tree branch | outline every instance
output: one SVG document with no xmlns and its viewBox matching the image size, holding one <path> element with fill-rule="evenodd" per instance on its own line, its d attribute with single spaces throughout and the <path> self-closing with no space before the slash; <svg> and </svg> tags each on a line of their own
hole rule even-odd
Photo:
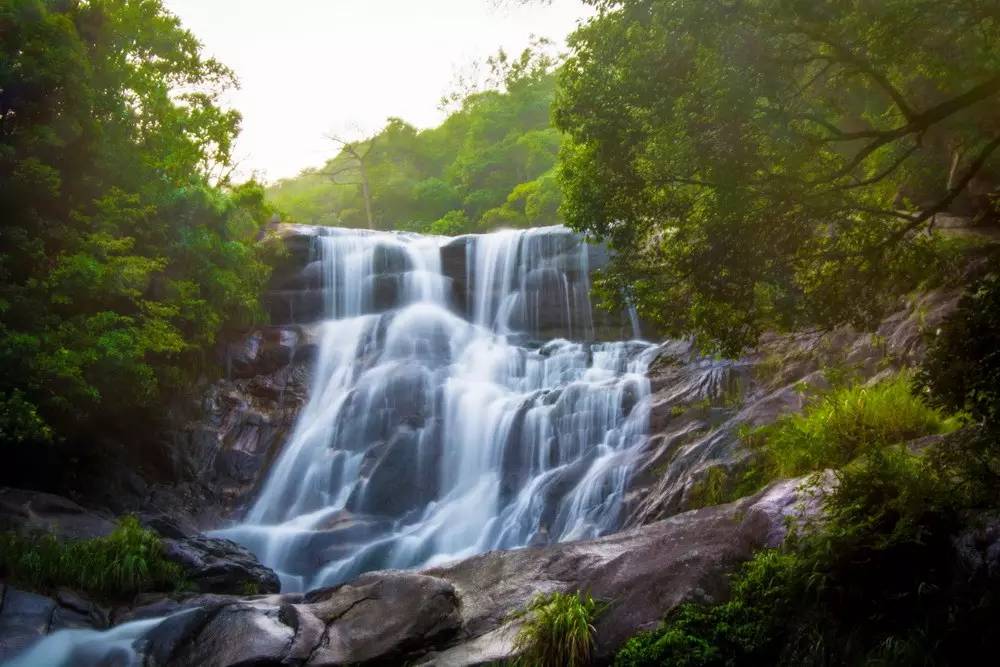
<svg viewBox="0 0 1000 667">
<path fill-rule="evenodd" d="M 975 176 L 979 173 L 990 157 L 1000 146 L 1000 134 L 984 146 L 970 166 L 965 175 L 947 191 L 944 197 L 911 219 L 911 222 L 898 230 L 884 241 L 880 246 L 880 250 L 897 243 L 909 233 L 917 228 L 937 213 L 945 211 L 964 190 Z"/>
<path fill-rule="evenodd" d="M 802 34 L 833 49 L 841 61 L 851 65 L 870 77 L 893 101 L 906 120 L 913 120 L 914 112 L 903 96 L 892 84 L 887 77 L 877 70 L 873 64 L 859 54 L 855 53 L 851 48 L 813 29 L 803 26 L 798 26 L 798 31 Z"/>
<path fill-rule="evenodd" d="M 834 188 L 836 190 L 847 190 L 872 185 L 884 179 L 893 173 L 915 152 L 919 149 L 920 145 L 919 141 L 912 146 L 889 167 L 881 173 L 866 179 Z"/>
</svg>

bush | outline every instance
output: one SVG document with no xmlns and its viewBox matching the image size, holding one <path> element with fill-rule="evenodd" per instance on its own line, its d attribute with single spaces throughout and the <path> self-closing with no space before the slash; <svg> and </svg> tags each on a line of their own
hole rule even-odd
<svg viewBox="0 0 1000 667">
<path fill-rule="evenodd" d="M 182 582 L 182 572 L 180 566 L 164 558 L 162 542 L 156 533 L 143 528 L 135 517 L 127 516 L 120 520 L 116 529 L 109 536 L 85 540 L 62 541 L 50 534 L 21 535 L 13 532 L 0 536 L 0 570 L 7 580 L 43 590 L 64 586 L 97 596 L 116 599 L 151 590 L 175 590 Z"/>
<path fill-rule="evenodd" d="M 733 595 L 730 601 L 717 605 L 683 604 L 672 612 L 663 626 L 656 631 L 641 633 L 628 641 L 614 659 L 616 667 L 652 667 L 662 665 L 689 667 L 705 665 L 748 664 L 752 657 L 759 664 L 773 663 L 776 656 L 775 630 L 786 614 L 787 579 L 796 566 L 794 554 L 769 549 L 759 552 L 733 579 Z"/>
<path fill-rule="evenodd" d="M 593 622 L 599 612 L 599 605 L 591 596 L 578 593 L 566 594 L 556 592 L 548 595 L 538 595 L 521 614 L 527 617 L 515 640 L 515 650 L 519 655 L 513 664 L 525 667 L 576 667 L 590 664 L 594 641 L 594 630 Z"/>
<path fill-rule="evenodd" d="M 773 424 L 757 430 L 750 436 L 750 445 L 756 447 L 758 455 L 756 465 L 762 468 L 766 479 L 794 476 L 827 468 L 841 467 L 866 452 L 929 435 L 950 432 L 960 425 L 959 419 L 946 417 L 939 409 L 929 406 L 912 392 L 910 375 L 904 373 L 870 387 L 857 385 L 836 389 L 822 396 L 801 413 L 785 416 Z"/>
<path fill-rule="evenodd" d="M 911 454 L 901 445 L 870 450 L 840 471 L 838 489 L 826 498 L 823 522 L 800 535 L 793 534 L 782 549 L 761 551 L 733 577 L 731 600 L 717 605 L 684 604 L 672 612 L 658 630 L 633 637 L 616 656 L 617 667 L 696 665 L 964 664 L 996 651 L 998 640 L 991 628 L 1000 612 L 1000 576 L 968 572 L 951 538 L 966 526 L 964 495 L 955 490 L 964 483 L 961 469 L 941 467 L 939 459 Z"/>
<path fill-rule="evenodd" d="M 917 378 L 917 385 L 924 390 L 931 403 L 948 409 L 965 411 L 988 428 L 1000 430 L 1000 274 L 992 273 L 978 280 L 964 294 L 954 314 L 946 320 L 930 341 L 927 357 Z"/>
</svg>

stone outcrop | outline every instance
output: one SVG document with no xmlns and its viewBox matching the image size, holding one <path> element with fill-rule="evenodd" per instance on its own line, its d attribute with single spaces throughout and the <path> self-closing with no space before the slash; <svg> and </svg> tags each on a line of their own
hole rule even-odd
<svg viewBox="0 0 1000 667">
<path fill-rule="evenodd" d="M 767 337 L 756 350 L 739 361 L 702 356 L 684 342 L 666 342 L 649 370 L 652 395 L 649 442 L 631 481 L 626 526 L 636 526 L 662 519 L 691 507 L 699 487 L 713 471 L 721 471 L 731 482 L 737 478 L 749 455 L 740 437 L 743 429 L 771 423 L 783 415 L 801 410 L 811 392 L 829 387 L 828 372 L 842 373 L 862 381 L 874 381 L 920 362 L 923 354 L 923 332 L 934 330 L 953 309 L 959 296 L 956 291 L 938 291 L 921 296 L 885 319 L 874 333 L 864 333 L 845 328 L 829 332 Z"/>
<path fill-rule="evenodd" d="M 280 582 L 272 570 L 262 565 L 250 551 L 230 540 L 208 537 L 197 533 L 183 519 L 159 512 L 148 512 L 137 515 L 144 525 L 160 534 L 163 539 L 165 556 L 181 565 L 186 580 L 203 593 L 274 593 L 280 589 Z M 11 531 L 26 533 L 50 533 L 67 540 L 89 539 L 109 535 L 115 528 L 114 518 L 102 512 L 91 510 L 63 497 L 36 491 L 0 487 L 0 532 Z"/>
<path fill-rule="evenodd" d="M 420 664 L 450 666 L 481 664 L 511 656 L 519 622 L 510 616 L 539 593 L 584 591 L 610 604 L 595 622 L 598 656 L 609 656 L 634 632 L 655 627 L 667 611 L 687 600 L 718 601 L 728 594 L 728 574 L 761 547 L 776 546 L 785 538 L 786 521 L 814 517 L 818 507 L 815 492 L 801 489 L 801 479 L 778 483 L 758 495 L 729 504 L 680 514 L 659 522 L 590 541 L 558 544 L 541 548 L 492 552 L 424 573 L 452 582 L 459 594 L 463 619 L 462 641 L 427 658 Z"/>
<path fill-rule="evenodd" d="M 185 578 L 202 593 L 277 593 L 280 589 L 280 582 L 273 570 L 262 565 L 252 553 L 244 547 L 230 540 L 200 536 L 164 540 L 164 553 L 167 558 L 181 565 L 184 570 Z"/>
<path fill-rule="evenodd" d="M 335 588 L 314 591 L 306 595 L 269 596 L 239 599 L 219 597 L 200 597 L 168 610 L 171 615 L 146 637 L 147 663 L 182 667 L 297 664 L 304 665 L 405 664 L 405 656 L 452 641 L 459 632 L 462 620 L 455 588 L 443 579 L 416 573 L 382 572 L 367 574 L 352 582 Z M 152 609 L 136 610 L 130 618 L 147 617 Z M 166 611 L 162 604 L 155 607 L 156 614 Z"/>
<path fill-rule="evenodd" d="M 52 533 L 66 539 L 81 539 L 106 535 L 114 530 L 115 524 L 113 515 L 89 510 L 74 502 L 61 496 L 42 492 L 4 487 L 0 487 L 0 532 L 12 531 Z"/>
<path fill-rule="evenodd" d="M 203 526 L 218 525 L 221 519 L 239 512 L 249 501 L 294 427 L 299 411 L 305 403 L 310 377 L 310 366 L 316 352 L 316 331 L 311 327 L 292 326 L 258 329 L 227 347 L 227 365 L 230 369 L 230 376 L 209 386 L 196 407 L 175 431 L 168 450 L 176 477 L 194 484 L 213 497 L 209 503 L 214 512 L 206 513 L 203 507 L 194 506 L 190 509 L 196 516 L 203 515 L 198 523 Z"/>
</svg>

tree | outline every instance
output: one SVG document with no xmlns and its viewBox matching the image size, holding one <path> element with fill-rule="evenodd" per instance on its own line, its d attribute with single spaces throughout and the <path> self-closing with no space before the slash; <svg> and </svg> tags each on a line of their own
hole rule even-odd
<svg viewBox="0 0 1000 667">
<path fill-rule="evenodd" d="M 5 212 L 0 234 L 0 382 L 0 442 L 6 444 L 46 442 L 87 443 L 96 434 L 148 419 L 158 401 L 190 384 L 207 367 L 206 358 L 219 333 L 246 326 L 263 315 L 258 298 L 269 273 L 254 242 L 267 210 L 259 184 L 229 184 L 232 145 L 241 124 L 239 114 L 220 105 L 221 95 L 236 82 L 231 70 L 202 54 L 199 43 L 158 0 L 103 0 L 99 2 L 11 0 L 0 4 L 0 207 Z"/>
<path fill-rule="evenodd" d="M 848 323 L 869 327 L 933 265 L 935 246 L 929 233 L 936 214 L 957 209 L 985 218 L 995 214 L 995 200 L 981 194 L 994 188 L 1000 133 L 1000 3 L 995 0 L 597 0 L 598 16 L 571 37 L 572 54 L 562 70 L 555 108 L 556 125 L 570 137 L 562 149 L 563 212 L 570 225 L 609 240 L 619 253 L 603 284 L 608 294 L 628 293 L 644 316 L 661 324 L 668 333 L 697 336 L 704 345 L 737 354 L 767 329 Z"/>
<path fill-rule="evenodd" d="M 338 137 L 339 153 L 321 169 L 305 171 L 295 178 L 281 181 L 268 190 L 273 202 L 291 219 L 302 223 L 373 227 L 456 233 L 488 230 L 499 225 L 553 224 L 560 190 L 552 175 L 562 135 L 550 126 L 550 110 L 554 92 L 554 57 L 547 53 L 548 42 L 536 39 L 533 45 L 514 58 L 501 51 L 486 61 L 491 73 L 487 89 L 473 88 L 456 96 L 457 109 L 438 127 L 420 130 L 394 117 L 372 138 L 351 141 Z"/>
<path fill-rule="evenodd" d="M 323 173 L 338 185 L 356 185 L 360 187 L 364 203 L 367 223 L 369 229 L 375 229 L 370 182 L 368 175 L 368 160 L 377 139 L 377 135 L 365 141 L 349 141 L 335 135 L 329 135 L 329 139 L 341 147 L 341 152 L 346 158 L 346 163 L 332 168 Z M 358 181 L 354 182 L 338 180 L 338 176 L 347 173 L 357 174 Z"/>
</svg>

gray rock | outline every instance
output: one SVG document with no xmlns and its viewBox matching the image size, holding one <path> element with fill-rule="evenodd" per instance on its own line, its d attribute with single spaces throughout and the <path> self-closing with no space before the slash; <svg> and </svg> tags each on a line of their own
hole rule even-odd
<svg viewBox="0 0 1000 667">
<path fill-rule="evenodd" d="M 206 600 L 204 605 L 173 615 L 147 635 L 147 662 L 152 665 L 169 665 L 173 667 L 234 667 L 238 665 L 297 664 L 316 666 L 367 664 L 403 664 L 406 656 L 436 648 L 455 637 L 462 620 L 454 587 L 444 580 L 416 573 L 382 572 L 368 574 L 349 584 L 313 592 L 306 596 L 275 596 L 249 600 Z"/>
<path fill-rule="evenodd" d="M 711 469 L 723 469 L 736 481 L 750 454 L 741 439 L 741 429 L 769 424 L 804 407 L 811 393 L 830 386 L 823 369 L 834 368 L 854 375 L 860 381 L 876 382 L 920 361 L 923 354 L 923 333 L 934 330 L 953 309 L 958 295 L 952 290 L 930 292 L 902 305 L 899 311 L 884 319 L 875 334 L 858 332 L 846 327 L 824 333 L 811 332 L 765 337 L 758 348 L 739 361 L 698 357 L 686 342 L 666 342 L 649 372 L 651 392 L 650 437 L 641 464 L 631 477 L 625 526 L 637 526 L 667 517 L 691 508 L 692 490 Z"/>
<path fill-rule="evenodd" d="M 423 652 L 452 638 L 459 630 L 462 618 L 455 589 L 446 580 L 421 574 L 394 572 L 372 572 L 350 583 L 336 588 L 312 593 L 306 597 L 305 609 L 328 626 L 307 664 L 316 666 L 379 662 L 385 664 L 402 663 L 405 655 L 414 651 Z"/>
<path fill-rule="evenodd" d="M 106 535 L 114 531 L 115 525 L 112 516 L 87 509 L 64 497 L 44 492 L 0 487 L 0 531 L 41 532 L 49 532 L 66 539 L 82 539 Z"/>
<path fill-rule="evenodd" d="M 2 593 L 2 606 L 0 606 L 0 660 L 9 659 L 29 646 L 48 633 L 51 620 L 57 605 L 53 599 L 0 584 L 0 593 Z"/>
<path fill-rule="evenodd" d="M 814 495 L 800 490 L 802 480 L 789 480 L 776 484 L 756 496 L 725 505 L 684 513 L 656 523 L 595 540 L 510 551 L 493 552 L 423 573 L 452 582 L 461 600 L 463 639 L 454 645 L 427 658 L 427 665 L 474 665 L 509 657 L 518 626 L 510 617 L 539 593 L 584 591 L 611 604 L 595 623 L 598 655 L 607 658 L 628 638 L 640 630 L 654 628 L 668 611 L 686 600 L 719 601 L 728 595 L 728 575 L 757 549 L 779 544 L 784 537 L 788 518 L 805 521 L 819 510 Z"/>
<path fill-rule="evenodd" d="M 202 592 L 240 594 L 255 593 L 277 593 L 280 589 L 280 582 L 273 570 L 262 565 L 248 549 L 230 540 L 199 536 L 188 538 L 164 540 L 164 551 L 167 558 L 181 565 L 187 578 Z"/>
</svg>

